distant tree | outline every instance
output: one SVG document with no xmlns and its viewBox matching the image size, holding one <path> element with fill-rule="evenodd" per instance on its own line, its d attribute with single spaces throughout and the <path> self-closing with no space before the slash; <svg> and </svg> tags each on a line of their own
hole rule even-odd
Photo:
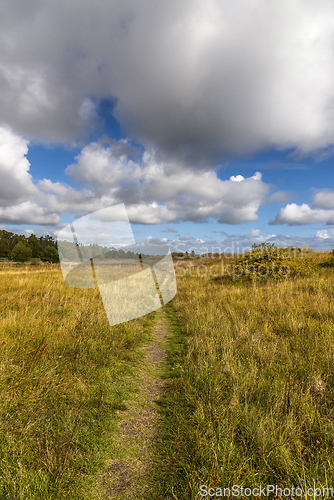
<svg viewBox="0 0 334 500">
<path fill-rule="evenodd" d="M 32 252 L 32 258 L 39 258 L 43 250 L 43 248 L 40 243 L 39 239 L 33 234 L 31 234 L 27 239 L 27 243 L 30 248 Z"/>
<path fill-rule="evenodd" d="M 19 262 L 23 262 L 27 261 L 31 258 L 32 254 L 31 250 L 23 241 L 19 241 L 14 247 L 11 252 L 10 258 L 14 261 Z"/>
<path fill-rule="evenodd" d="M 12 250 L 19 241 L 25 242 L 26 240 L 25 236 L 21 235 L 14 234 L 14 233 L 3 230 L 0 230 L 0 257 L 3 257 L 10 258 Z"/>
<path fill-rule="evenodd" d="M 9 258 L 10 256 L 11 251 L 13 247 L 11 243 L 13 238 L 14 234 L 4 230 L 0 230 L 0 257 L 5 257 Z"/>
<path fill-rule="evenodd" d="M 57 249 L 53 246 L 46 246 L 40 256 L 40 257 L 42 261 L 46 261 L 54 263 L 59 262 L 59 257 Z"/>
<path fill-rule="evenodd" d="M 115 249 L 117 248 L 111 247 L 110 252 L 106 252 L 104 253 L 108 253 L 109 258 L 117 258 L 118 254 L 117 250 Z"/>
<path fill-rule="evenodd" d="M 78 259 L 78 253 L 76 245 L 74 242 L 61 241 L 60 245 L 59 246 L 59 254 L 63 262 L 64 261 L 77 261 Z"/>
<path fill-rule="evenodd" d="M 11 249 L 13 249 L 15 245 L 19 242 L 24 242 L 22 243 L 26 244 L 26 237 L 23 235 L 14 234 L 12 238 L 11 239 Z"/>
<path fill-rule="evenodd" d="M 39 258 L 42 252 L 46 247 L 51 246 L 57 250 L 57 243 L 52 236 L 47 234 L 38 238 L 32 234 L 27 238 L 23 235 L 15 234 L 11 232 L 4 230 L 0 230 L 0 257 L 11 258 L 11 255 L 14 248 L 20 242 L 24 244 L 24 246 L 30 248 L 33 258 Z"/>
<path fill-rule="evenodd" d="M 123 249 L 119 249 L 117 252 L 117 257 L 118 259 L 122 259 L 126 257 L 126 254 L 124 250 Z"/>
<path fill-rule="evenodd" d="M 53 237 L 49 236 L 51 235 L 46 234 L 46 235 L 40 237 L 39 239 L 40 245 L 44 248 L 48 247 L 46 246 L 51 246 L 55 248 L 57 248 L 57 244 Z"/>
<path fill-rule="evenodd" d="M 138 258 L 138 254 L 130 251 L 127 251 L 126 253 L 126 257 L 129 259 L 133 259 Z"/>
</svg>

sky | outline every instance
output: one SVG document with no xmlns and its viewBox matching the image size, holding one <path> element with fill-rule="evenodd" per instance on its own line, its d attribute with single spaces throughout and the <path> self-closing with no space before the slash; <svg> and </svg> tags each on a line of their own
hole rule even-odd
<svg viewBox="0 0 334 500">
<path fill-rule="evenodd" d="M 55 237 L 66 224 L 97 210 L 124 203 L 136 235 L 144 240 L 166 241 L 174 251 L 243 251 L 254 243 L 266 241 L 282 246 L 303 246 L 326 251 L 334 248 L 334 6 L 332 0 L 181 0 L 97 0 L 93 2 L 86 0 L 17 0 L 0 3 L 0 228 L 27 235 L 48 233 Z"/>
</svg>

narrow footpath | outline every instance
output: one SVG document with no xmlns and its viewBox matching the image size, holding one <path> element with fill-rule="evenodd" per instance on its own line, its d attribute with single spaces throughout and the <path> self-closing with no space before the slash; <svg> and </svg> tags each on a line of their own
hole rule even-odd
<svg viewBox="0 0 334 500">
<path fill-rule="evenodd" d="M 133 499 L 146 499 L 145 495 L 151 483 L 151 474 L 153 459 L 154 441 L 158 435 L 160 422 L 157 401 L 164 394 L 164 382 L 161 378 L 163 363 L 166 356 L 165 341 L 170 334 L 167 323 L 165 310 L 161 309 L 157 311 L 157 321 L 152 334 L 152 340 L 141 347 L 145 355 L 138 372 L 138 384 L 139 392 L 135 393 L 132 399 L 126 402 L 127 410 L 120 413 L 122 419 L 120 427 L 122 433 L 116 438 L 117 444 L 117 459 L 112 460 L 108 465 L 102 481 L 103 496 L 106 500 Z"/>
</svg>

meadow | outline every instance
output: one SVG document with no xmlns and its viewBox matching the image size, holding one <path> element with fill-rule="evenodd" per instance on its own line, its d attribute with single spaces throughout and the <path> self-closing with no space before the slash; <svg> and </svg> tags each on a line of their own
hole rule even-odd
<svg viewBox="0 0 334 500">
<path fill-rule="evenodd" d="M 214 264 L 220 270 L 223 261 L 219 257 L 175 259 L 178 293 L 170 303 L 164 306 L 173 335 L 167 343 L 168 358 L 165 368 L 166 395 L 159 400 L 162 428 L 155 445 L 155 465 L 151 472 L 152 488 L 149 497 L 164 500 L 198 499 L 201 485 L 226 488 L 241 484 L 250 488 L 270 484 L 274 485 L 328 488 L 334 487 L 333 469 L 334 461 L 334 319 L 333 315 L 334 269 L 328 253 L 307 251 L 296 257 L 295 272 L 286 278 L 237 277 L 203 272 Z M 140 345 L 149 338 L 155 323 L 155 313 L 110 328 L 98 289 L 72 289 L 65 284 L 58 264 L 15 264 L 3 261 L 0 265 L 1 307 L 0 330 L 1 334 L 0 391 L 2 403 L 0 413 L 0 498 L 14 500 L 47 499 L 92 500 L 99 497 L 97 477 L 114 453 L 114 441 L 123 409 L 136 390 L 136 368 L 141 361 Z M 241 259 L 230 258 L 229 262 L 236 265 Z"/>
<path fill-rule="evenodd" d="M 303 270 L 286 278 L 266 279 L 242 276 L 235 279 L 226 275 L 211 276 L 206 270 L 214 264 L 221 270 L 222 259 L 190 259 L 178 265 L 178 293 L 167 309 L 175 335 L 169 346 L 168 390 L 161 406 L 164 417 L 165 432 L 157 447 L 160 463 L 164 464 L 160 471 L 161 488 L 156 498 L 198 499 L 201 485 L 216 488 L 231 488 L 234 484 L 252 488 L 262 485 L 279 485 L 283 488 L 294 486 L 303 488 L 303 499 L 308 488 L 334 488 L 334 306 L 334 269 L 332 256 L 327 253 L 307 251 L 298 257 L 292 268 Z M 241 263 L 239 258 L 229 258 L 231 264 Z"/>
<path fill-rule="evenodd" d="M 0 420 L 0 498 L 15 500 L 61 499 L 78 500 L 101 498 L 98 488 L 97 477 L 108 459 L 113 456 L 120 411 L 126 409 L 126 401 L 137 389 L 134 375 L 140 359 L 138 347 L 149 335 L 153 325 L 154 313 L 124 324 L 110 327 L 98 289 L 73 289 L 64 283 L 59 264 L 37 264 L 33 261 L 35 265 L 0 262 L 1 311 L 0 326 L 0 395 L 1 399 Z"/>
</svg>

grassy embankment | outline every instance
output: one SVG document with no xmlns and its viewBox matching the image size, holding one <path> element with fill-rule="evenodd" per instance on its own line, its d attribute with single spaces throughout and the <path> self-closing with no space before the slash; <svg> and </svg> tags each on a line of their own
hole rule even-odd
<svg viewBox="0 0 334 500">
<path fill-rule="evenodd" d="M 68 288 L 63 281 L 59 265 L 18 265 L 2 262 L 0 266 L 1 307 L 0 330 L 1 334 L 0 391 L 1 404 L 0 415 L 0 498 L 15 500 L 47 500 L 57 499 L 80 500 L 100 498 L 98 490 L 94 486 L 106 460 L 113 457 L 119 417 L 117 411 L 126 408 L 125 402 L 136 389 L 135 369 L 140 361 L 139 344 L 149 336 L 154 320 L 154 314 L 110 328 L 98 290 Z"/>
<path fill-rule="evenodd" d="M 200 278 L 196 271 L 196 264 L 220 264 L 218 260 L 186 261 L 186 274 L 178 279 L 178 293 L 167 309 L 175 334 L 169 346 L 169 376 L 167 393 L 161 404 L 164 420 L 164 432 L 157 444 L 157 459 L 156 480 L 162 485 L 152 493 L 152 498 L 171 499 L 199 499 L 199 485 L 225 488 L 240 485 L 251 488 L 266 485 L 301 486 L 305 490 L 310 487 L 334 487 L 334 306 L 334 267 L 324 267 L 320 264 L 329 258 L 329 253 L 305 252 L 304 263 L 295 263 L 296 268 L 305 266 L 307 276 L 296 276 L 274 280 L 258 279 L 253 281 L 244 277 L 234 280 L 230 277 L 211 278 L 210 273 Z M 198 274 L 206 271 L 202 266 Z M 189 271 L 190 262 L 194 268 Z"/>
</svg>

